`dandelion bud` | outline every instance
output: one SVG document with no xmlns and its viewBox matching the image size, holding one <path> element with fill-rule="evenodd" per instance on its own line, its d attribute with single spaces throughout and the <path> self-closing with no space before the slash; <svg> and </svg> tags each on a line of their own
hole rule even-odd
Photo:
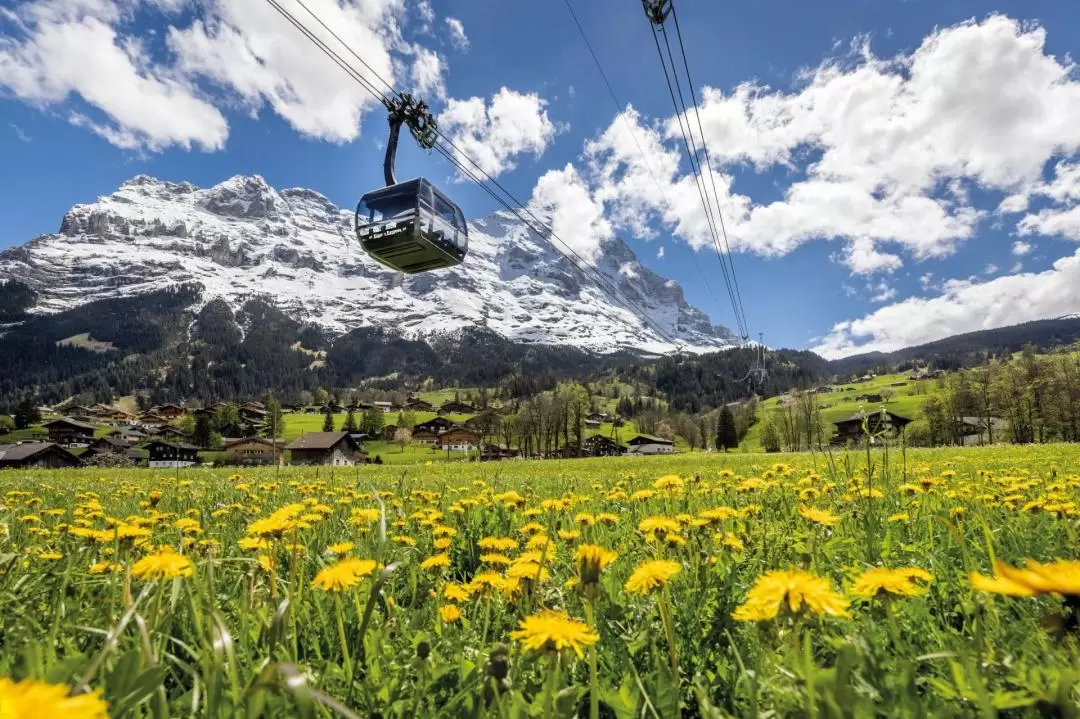
<svg viewBox="0 0 1080 719">
<path fill-rule="evenodd" d="M 423 640 L 417 644 L 416 651 L 417 657 L 421 660 L 425 660 L 429 657 L 431 648 L 430 644 L 427 640 Z"/>
</svg>

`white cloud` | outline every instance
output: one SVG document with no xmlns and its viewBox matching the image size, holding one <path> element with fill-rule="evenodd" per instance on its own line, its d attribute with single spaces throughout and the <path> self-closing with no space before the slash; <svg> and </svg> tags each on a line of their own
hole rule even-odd
<svg viewBox="0 0 1080 719">
<path fill-rule="evenodd" d="M 663 258 L 665 254 L 665 250 L 664 246 L 660 246 L 657 253 L 657 259 L 661 259 Z"/>
<path fill-rule="evenodd" d="M 885 302 L 892 299 L 896 296 L 897 292 L 894 288 L 889 285 L 886 281 L 882 280 L 876 285 L 872 284 L 868 285 L 868 290 L 874 293 L 870 298 L 870 301 L 876 303 Z"/>
<path fill-rule="evenodd" d="M 416 46 L 416 56 L 411 69 L 411 77 L 413 88 L 421 97 L 431 99 L 446 100 L 445 84 L 443 75 L 446 69 L 446 64 L 437 52 Z"/>
<path fill-rule="evenodd" d="M 189 76 L 199 76 L 235 93 L 253 115 L 266 103 L 300 133 L 334 142 L 347 142 L 359 136 L 361 113 L 381 106 L 376 99 L 338 67 L 268 4 L 236 0 L 209 0 L 204 16 L 185 29 L 169 28 L 168 44 L 177 57 L 178 68 Z M 403 0 L 308 0 L 305 4 L 381 77 L 393 85 L 396 81 L 390 50 L 396 47 L 404 50 L 398 28 L 404 9 Z M 347 50 L 298 5 L 287 8 L 318 37 L 339 53 L 373 85 L 385 90 L 380 80 L 351 56 Z"/>
<path fill-rule="evenodd" d="M 1023 240 L 1018 240 L 1013 242 L 1011 251 L 1014 256 L 1021 257 L 1028 254 L 1033 249 L 1033 245 Z"/>
<path fill-rule="evenodd" d="M 872 351 L 890 351 L 961 333 L 1004 326 L 1072 313 L 1080 312 L 1080 251 L 1055 262 L 1051 268 L 1043 272 L 1006 275 L 982 282 L 955 280 L 946 283 L 941 294 L 931 298 L 912 297 L 881 308 L 859 319 L 837 323 L 822 343 L 812 349 L 828 358 Z"/>
<path fill-rule="evenodd" d="M 613 230 L 610 222 L 605 218 L 603 205 L 593 199 L 588 187 L 572 165 L 568 164 L 562 170 L 550 170 L 540 177 L 534 189 L 530 204 L 538 214 L 549 219 L 550 226 L 558 239 L 552 238 L 553 243 L 561 248 L 560 240 L 590 264 L 600 255 L 602 244 L 613 237 Z"/>
<path fill-rule="evenodd" d="M 1080 241 L 1080 162 L 1069 162 L 1061 161 L 1055 167 L 1055 177 L 1053 181 L 1039 186 L 1033 190 L 1033 194 L 1048 197 L 1055 203 L 1053 207 L 1043 209 L 1034 214 L 1028 214 L 1019 221 L 1017 228 L 1021 236 L 1035 235 L 1060 236 L 1070 239 Z"/>
<path fill-rule="evenodd" d="M 993 15 L 980 22 L 971 21 L 933 32 L 912 53 L 888 59 L 876 58 L 865 41 L 856 44 L 853 57 L 831 60 L 799 75 L 803 85 L 790 93 L 747 82 L 728 94 L 710 87 L 701 92 L 701 126 L 708 143 L 731 247 L 764 255 L 783 255 L 812 240 L 847 240 L 846 260 L 854 273 L 890 271 L 902 266 L 902 251 L 920 260 L 949 256 L 963 242 L 973 237 L 987 212 L 970 204 L 973 188 L 1010 194 L 1001 211 L 1022 209 L 1049 159 L 1080 150 L 1080 123 L 1075 122 L 1075 107 L 1080 106 L 1080 80 L 1074 79 L 1072 65 L 1045 52 L 1046 31 L 1040 27 Z M 702 248 L 711 241 L 695 181 L 679 173 L 681 141 L 678 118 L 668 118 L 655 128 L 628 110 L 585 149 L 598 174 L 590 178 L 617 226 L 648 233 L 647 222 L 657 217 L 691 247 Z M 759 170 L 786 166 L 797 179 L 784 189 L 780 200 L 762 204 L 735 193 L 726 168 L 743 163 Z M 629 121 L 654 169 L 651 180 L 624 125 Z M 1054 218 L 1054 229 L 1063 232 L 1071 217 Z M 697 127 L 693 111 L 684 120 Z"/>
<path fill-rule="evenodd" d="M 431 34 L 433 25 L 436 16 L 433 8 L 428 0 L 420 0 L 416 5 L 416 11 L 420 18 L 421 22 L 420 32 L 424 34 Z"/>
<path fill-rule="evenodd" d="M 990 263 L 984 268 L 983 275 L 992 275 L 998 272 L 999 268 L 996 264 Z"/>
<path fill-rule="evenodd" d="M 890 273 L 902 266 L 902 261 L 897 255 L 879 252 L 871 239 L 864 237 L 860 237 L 849 243 L 843 254 L 843 261 L 853 274 L 867 275 L 882 272 Z"/>
<path fill-rule="evenodd" d="M 203 96 L 188 78 L 154 64 L 139 38 L 118 34 L 116 26 L 127 21 L 128 6 L 103 0 L 45 0 L 35 3 L 24 3 L 11 15 L 20 31 L 17 37 L 0 37 L 0 84 L 17 98 L 41 107 L 67 107 L 76 96 L 92 108 L 99 119 L 92 119 L 84 112 L 67 112 L 75 124 L 83 125 L 122 148 L 146 147 L 155 151 L 172 145 L 215 150 L 223 147 L 229 130 L 223 114 Z"/>
<path fill-rule="evenodd" d="M 19 126 L 14 123 L 9 123 L 16 136 L 21 142 L 28 143 L 32 141 L 31 137 Z"/>
<path fill-rule="evenodd" d="M 463 23 L 458 19 L 451 17 L 446 17 L 445 22 L 449 31 L 451 41 L 454 47 L 463 52 L 467 52 L 470 47 L 470 42 L 465 32 Z"/>
<path fill-rule="evenodd" d="M 514 169 L 516 157 L 523 154 L 542 155 L 559 129 L 548 117 L 546 101 L 534 93 L 523 94 L 503 87 L 487 102 L 477 96 L 465 100 L 451 99 L 438 118 L 441 133 L 450 138 L 461 152 L 475 160 L 484 171 L 493 176 Z"/>
</svg>

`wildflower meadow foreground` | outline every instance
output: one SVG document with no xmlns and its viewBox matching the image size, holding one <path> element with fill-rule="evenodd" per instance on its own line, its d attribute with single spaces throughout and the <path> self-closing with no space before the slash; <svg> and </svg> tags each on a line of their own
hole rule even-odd
<svg viewBox="0 0 1080 719">
<path fill-rule="evenodd" d="M 81 470 L 0 474 L 3 520 L 0 539 L 0 717 L 265 716 L 381 717 L 1078 716 L 1080 640 L 1080 447 L 1052 446 L 788 455 L 718 455 L 379 468 L 211 470 Z"/>
</svg>

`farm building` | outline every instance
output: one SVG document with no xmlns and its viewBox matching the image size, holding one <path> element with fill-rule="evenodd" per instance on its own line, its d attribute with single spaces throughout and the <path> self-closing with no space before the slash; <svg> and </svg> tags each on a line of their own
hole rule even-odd
<svg viewBox="0 0 1080 719">
<path fill-rule="evenodd" d="M 600 435 L 594 435 L 585 439 L 583 443 L 585 451 L 589 456 L 597 457 L 602 456 L 619 456 L 627 453 L 627 447 L 622 445 L 607 437 Z"/>
<path fill-rule="evenodd" d="M 177 468 L 193 466 L 198 460 L 198 448 L 192 445 L 178 442 L 172 442 L 161 440 L 154 440 L 146 444 L 144 448 L 148 455 L 148 466 L 152 468 Z"/>
<path fill-rule="evenodd" d="M 994 417 L 982 417 L 972 416 L 970 417 L 962 417 L 960 423 L 960 433 L 963 446 L 974 446 L 1007 441 L 1008 422 L 1002 418 Z"/>
<path fill-rule="evenodd" d="M 450 429 L 453 425 L 451 421 L 443 417 L 437 417 L 425 422 L 417 423 L 414 427 L 414 436 L 416 431 L 429 431 L 437 435 Z"/>
<path fill-rule="evenodd" d="M 443 403 L 438 410 L 440 414 L 452 413 L 459 414 L 473 414 L 476 412 L 476 408 L 469 404 L 458 401 L 451 400 Z"/>
<path fill-rule="evenodd" d="M 66 417 L 62 417 L 43 424 L 44 428 L 48 431 L 49 441 L 65 447 L 84 447 L 89 445 L 93 438 L 95 428 L 91 425 Z"/>
<path fill-rule="evenodd" d="M 115 436 L 107 435 L 93 441 L 89 446 L 87 450 L 82 456 L 84 457 L 107 453 L 124 455 L 133 445 L 133 443 Z"/>
<path fill-rule="evenodd" d="M 854 398 L 856 402 L 860 402 L 864 401 L 868 403 L 883 403 L 883 395 L 876 393 L 866 393 L 868 394 L 858 395 Z"/>
<path fill-rule="evenodd" d="M 433 404 L 421 399 L 410 399 L 405 405 L 405 409 L 406 409 L 416 412 L 429 412 L 434 410 Z"/>
<path fill-rule="evenodd" d="M 632 456 L 640 456 L 663 455 L 677 454 L 672 443 L 667 444 L 645 443 L 632 446 L 629 450 L 628 454 Z"/>
<path fill-rule="evenodd" d="M 869 413 L 865 417 L 869 433 L 875 435 L 882 432 L 892 436 L 901 431 L 905 426 L 911 423 L 911 419 L 887 411 Z M 861 442 L 865 437 L 863 426 L 864 416 L 858 412 L 846 419 L 834 422 L 838 432 L 830 439 L 830 443 L 843 445 L 849 442 Z"/>
<path fill-rule="evenodd" d="M 428 445 L 435 445 L 438 440 L 438 433 L 428 429 L 414 429 L 412 435 L 412 441 L 417 444 Z"/>
<path fill-rule="evenodd" d="M 187 414 L 188 410 L 183 406 L 175 404 L 166 404 L 153 407 L 148 410 L 148 414 L 151 414 L 171 420 Z"/>
<path fill-rule="evenodd" d="M 481 442 L 481 438 L 479 434 L 470 430 L 460 427 L 454 427 L 439 435 L 438 442 L 441 448 L 456 451 L 465 451 L 479 447 Z"/>
<path fill-rule="evenodd" d="M 286 447 L 290 452 L 290 463 L 297 465 L 320 465 L 349 466 L 366 462 L 367 455 L 347 432 L 311 432 L 300 437 Z"/>
<path fill-rule="evenodd" d="M 33 442 L 14 445 L 0 445 L 0 469 L 7 468 L 52 468 L 75 467 L 81 464 L 80 459 L 56 443 Z"/>
<path fill-rule="evenodd" d="M 587 429 L 599 429 L 601 425 L 601 421 L 597 419 L 584 419 L 584 427 Z"/>
<path fill-rule="evenodd" d="M 237 438 L 225 443 L 225 455 L 230 464 L 262 465 L 270 465 L 277 464 L 283 456 L 284 443 L 280 440 L 259 437 Z"/>
<path fill-rule="evenodd" d="M 668 439 L 646 435 L 637 435 L 626 443 L 631 448 L 648 445 L 657 445 L 673 447 L 675 441 Z"/>
</svg>

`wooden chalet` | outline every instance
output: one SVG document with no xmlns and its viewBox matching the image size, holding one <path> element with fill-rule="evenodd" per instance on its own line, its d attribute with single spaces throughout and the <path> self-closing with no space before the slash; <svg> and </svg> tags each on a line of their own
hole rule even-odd
<svg viewBox="0 0 1080 719">
<path fill-rule="evenodd" d="M 877 393 L 868 393 L 861 395 L 857 395 L 854 400 L 858 402 L 863 401 L 876 404 L 884 402 L 882 395 Z"/>
<path fill-rule="evenodd" d="M 95 427 L 91 425 L 66 417 L 62 417 L 41 425 L 48 431 L 49 442 L 66 447 L 86 447 L 93 441 Z"/>
<path fill-rule="evenodd" d="M 286 447 L 290 452 L 290 464 L 299 465 L 318 465 L 349 466 L 366 462 L 367 455 L 347 432 L 312 432 L 302 436 Z"/>
<path fill-rule="evenodd" d="M 446 414 L 450 413 L 459 414 L 473 414 L 477 412 L 476 408 L 469 404 L 454 400 L 450 400 L 442 404 L 438 410 L 440 414 Z"/>
<path fill-rule="evenodd" d="M 504 444 L 492 444 L 488 443 L 482 447 L 480 458 L 481 461 L 497 461 L 516 457 L 520 454 L 517 448 L 510 447 Z"/>
<path fill-rule="evenodd" d="M 597 411 L 588 413 L 584 419 L 587 421 L 591 420 L 601 423 L 608 420 L 611 416 L 606 412 Z"/>
<path fill-rule="evenodd" d="M 100 454 L 119 454 L 124 455 L 134 444 L 114 436 L 107 435 L 93 441 L 82 456 L 85 457 Z"/>
<path fill-rule="evenodd" d="M 393 441 L 396 432 L 398 428 L 396 424 L 385 424 L 378 435 L 384 441 Z"/>
<path fill-rule="evenodd" d="M 153 434 L 153 437 L 162 439 L 168 441 L 178 441 L 183 439 L 187 436 L 183 431 L 176 427 L 169 425 L 158 428 Z"/>
<path fill-rule="evenodd" d="M 913 420 L 887 411 L 869 413 L 865 415 L 867 429 L 872 436 L 883 432 L 888 436 L 894 436 L 902 431 Z M 864 441 L 867 436 L 863 428 L 864 415 L 856 413 L 846 419 L 834 422 L 837 432 L 830 440 L 831 444 L 842 445 L 852 442 L 858 443 Z"/>
<path fill-rule="evenodd" d="M 628 450 L 627 447 L 616 442 L 611 438 L 600 435 L 594 435 L 587 438 L 583 441 L 584 452 L 589 456 L 595 457 L 618 456 L 626 454 Z"/>
<path fill-rule="evenodd" d="M 112 430 L 104 436 L 118 439 L 132 445 L 148 438 L 148 434 L 134 427 L 127 426 Z"/>
<path fill-rule="evenodd" d="M 417 412 L 419 411 L 426 412 L 434 411 L 434 406 L 430 403 L 424 400 L 416 398 L 418 399 L 410 399 L 405 405 L 405 409 Z"/>
<path fill-rule="evenodd" d="M 283 459 L 284 441 L 258 437 L 248 437 L 231 440 L 225 443 L 225 457 L 230 464 L 249 465 L 272 465 L 277 464 Z"/>
<path fill-rule="evenodd" d="M 630 448 L 628 452 L 629 455 L 640 456 L 665 455 L 677 454 L 678 453 L 674 448 L 673 444 L 662 444 L 648 443 L 636 445 Z"/>
<path fill-rule="evenodd" d="M 429 429 L 422 429 L 414 428 L 411 440 L 414 443 L 424 445 L 435 445 L 438 440 L 438 433 Z"/>
<path fill-rule="evenodd" d="M 584 427 L 587 429 L 591 429 L 595 430 L 600 428 L 602 423 L 599 419 L 590 419 L 586 418 L 584 421 Z"/>
<path fill-rule="evenodd" d="M 188 467 L 197 463 L 199 448 L 191 444 L 154 439 L 144 446 L 148 456 L 148 466 L 152 468 L 175 468 Z"/>
<path fill-rule="evenodd" d="M 481 447 L 481 438 L 479 434 L 463 427 L 454 427 L 438 435 L 438 442 L 441 449 L 456 451 L 467 451 L 471 449 L 475 449 Z"/>
<path fill-rule="evenodd" d="M 384 413 L 389 413 L 401 410 L 401 406 L 389 401 L 375 401 L 371 403 L 374 408 L 378 409 Z"/>
<path fill-rule="evenodd" d="M 417 423 L 414 427 L 414 434 L 418 431 L 429 431 L 437 435 L 448 430 L 454 425 L 451 421 L 443 417 L 436 417 L 425 422 Z"/>
<path fill-rule="evenodd" d="M 147 413 L 159 416 L 171 421 L 188 413 L 188 410 L 183 406 L 175 404 L 165 404 L 156 406 L 151 408 Z"/>
<path fill-rule="evenodd" d="M 14 469 L 37 468 L 56 468 L 75 467 L 81 464 L 80 459 L 73 454 L 57 444 L 50 442 L 28 442 L 23 444 L 0 445 L 0 469 L 10 468 Z"/>
<path fill-rule="evenodd" d="M 629 440 L 626 444 L 631 448 L 638 447 L 647 445 L 674 446 L 674 441 L 672 440 L 659 437 L 640 434 Z"/>
</svg>

